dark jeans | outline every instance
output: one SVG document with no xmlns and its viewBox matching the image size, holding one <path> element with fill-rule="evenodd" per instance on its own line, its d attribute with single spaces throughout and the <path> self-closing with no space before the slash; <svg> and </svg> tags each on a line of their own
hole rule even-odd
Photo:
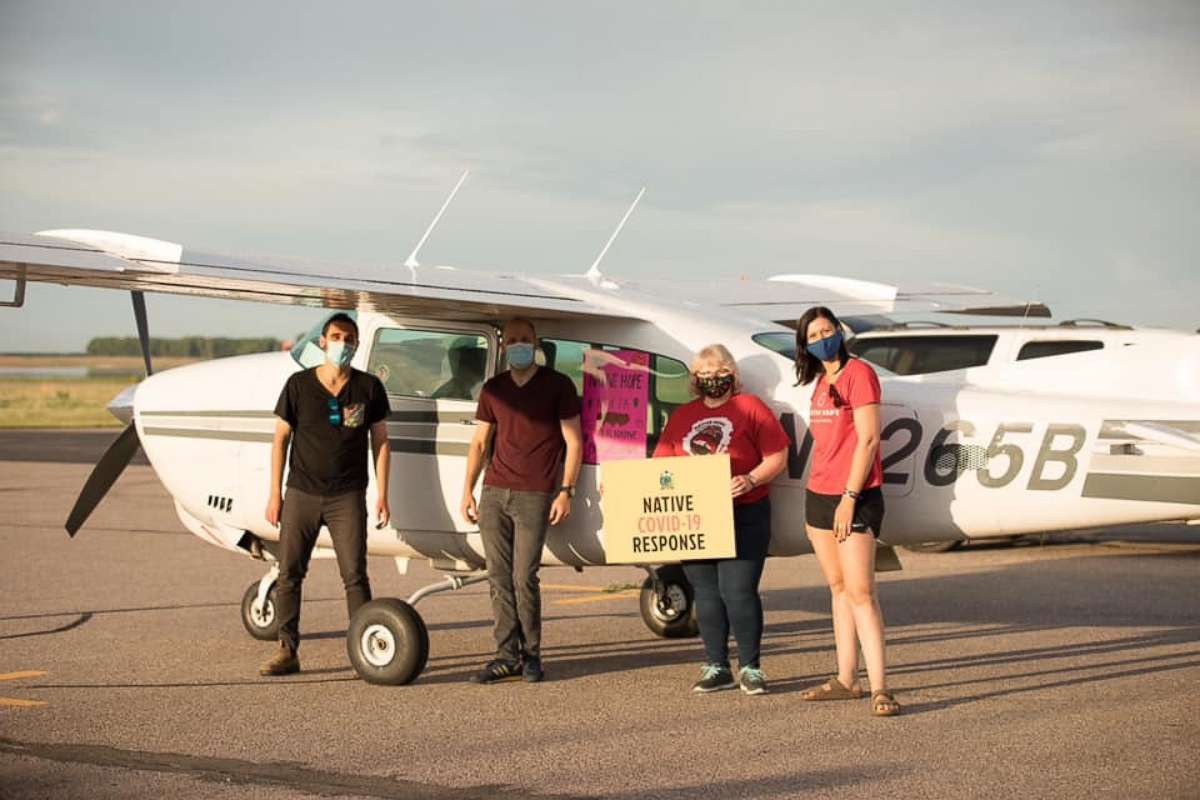
<svg viewBox="0 0 1200 800">
<path fill-rule="evenodd" d="M 740 667 L 759 667 L 760 649 L 763 626 L 763 613 L 758 588 L 770 541 L 770 503 L 768 498 L 751 504 L 733 506 L 737 557 L 730 559 L 684 562 L 684 571 L 693 588 L 699 626 L 708 663 L 729 667 L 728 639 L 731 625 L 737 644 Z"/>
<path fill-rule="evenodd" d="M 345 590 L 348 615 L 352 617 L 356 610 L 372 598 L 367 573 L 367 514 L 365 492 L 359 491 L 327 496 L 308 494 L 289 487 L 283 502 L 281 525 L 280 569 L 276 593 L 276 608 L 281 620 L 278 641 L 294 649 L 298 648 L 301 595 L 301 587 L 320 528 L 323 524 L 329 528 Z"/>
<path fill-rule="evenodd" d="M 485 551 L 494 617 L 494 632 L 498 659 L 518 662 L 523 656 L 540 657 L 541 621 L 541 604 L 538 573 L 542 550 L 546 539 L 549 511 L 554 496 L 550 493 L 504 489 L 484 485 L 479 504 L 479 527 Z"/>
</svg>

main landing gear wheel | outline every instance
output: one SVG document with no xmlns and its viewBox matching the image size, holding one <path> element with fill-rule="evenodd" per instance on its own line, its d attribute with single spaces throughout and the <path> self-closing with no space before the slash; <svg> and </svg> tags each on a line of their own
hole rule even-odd
<svg viewBox="0 0 1200 800">
<path fill-rule="evenodd" d="M 243 596 L 241 604 L 241 618 L 246 631 L 257 640 L 272 641 L 277 640 L 280 623 L 276 605 L 276 586 L 272 585 L 263 603 L 259 605 L 258 598 L 260 581 L 257 580 L 250 584 Z"/>
<path fill-rule="evenodd" d="M 663 638 L 688 638 L 696 636 L 699 630 L 695 611 L 693 589 L 679 566 L 660 567 L 656 572 L 662 594 L 655 593 L 655 580 L 648 577 L 643 583 L 640 595 L 640 608 L 642 619 L 651 632 Z"/>
<path fill-rule="evenodd" d="M 410 604 L 395 598 L 382 598 L 367 603 L 358 610 L 351 619 L 347 635 L 347 652 L 354 669 L 363 680 L 373 684 L 402 685 L 410 683 L 421 673 L 427 662 L 429 650 L 428 632 L 422 618 Z"/>
</svg>

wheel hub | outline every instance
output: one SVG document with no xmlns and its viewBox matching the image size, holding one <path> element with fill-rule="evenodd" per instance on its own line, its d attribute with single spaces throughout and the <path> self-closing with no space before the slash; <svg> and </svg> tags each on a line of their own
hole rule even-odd
<svg viewBox="0 0 1200 800">
<path fill-rule="evenodd" d="M 688 602 L 686 592 L 679 584 L 667 584 L 662 595 L 656 598 L 653 608 L 653 615 L 662 622 L 672 622 L 680 618 L 688 609 Z"/>
<path fill-rule="evenodd" d="M 396 657 L 396 640 L 394 634 L 385 626 L 378 624 L 371 624 L 364 630 L 360 639 L 360 651 L 364 659 L 374 667 L 385 667 Z"/>
<path fill-rule="evenodd" d="M 275 608 L 273 603 L 268 599 L 261 602 L 256 599 L 251 604 L 250 610 L 252 621 L 256 626 L 265 628 L 271 625 L 275 617 Z"/>
</svg>

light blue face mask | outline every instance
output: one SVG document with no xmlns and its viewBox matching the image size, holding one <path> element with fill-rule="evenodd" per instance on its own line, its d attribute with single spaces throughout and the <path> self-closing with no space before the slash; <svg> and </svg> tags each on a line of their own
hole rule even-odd
<svg viewBox="0 0 1200 800">
<path fill-rule="evenodd" d="M 326 351 L 326 360 L 330 363 L 340 368 L 343 368 L 349 365 L 356 351 L 356 345 L 341 341 L 333 341 L 327 342 Z"/>
<path fill-rule="evenodd" d="M 823 339 L 808 344 L 806 348 L 807 352 L 824 362 L 831 362 L 837 358 L 841 347 L 843 343 L 843 335 L 841 331 L 837 330 L 831 335 Z"/>
<path fill-rule="evenodd" d="M 535 356 L 533 344 L 523 343 L 514 343 L 506 346 L 507 361 L 510 367 L 520 370 L 530 367 L 534 362 Z"/>
</svg>

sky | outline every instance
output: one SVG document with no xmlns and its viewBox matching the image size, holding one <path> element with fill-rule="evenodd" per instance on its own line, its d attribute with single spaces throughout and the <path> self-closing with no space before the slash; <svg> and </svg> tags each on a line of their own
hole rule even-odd
<svg viewBox="0 0 1200 800">
<path fill-rule="evenodd" d="M 825 273 L 906 285 L 945 280 L 1050 303 L 1058 318 L 1091 317 L 1193 330 L 1200 326 L 1200 2 L 1013 2 L 539 3 L 81 2 L 0 0 L 0 230 L 21 233 L 68 227 L 123 231 L 217 252 L 291 255 L 346 262 L 402 263 L 464 168 L 473 172 L 421 254 L 422 263 L 541 274 L 585 271 L 641 185 L 648 192 L 602 265 L 608 275 L 723 279 L 790 272 Z M 92 336 L 136 333 L 127 293 L 34 284 L 22 309 L 0 309 L 0 352 L 79 351 Z M 147 301 L 153 335 L 295 335 L 320 315 L 310 309 L 152 295 Z"/>
</svg>

